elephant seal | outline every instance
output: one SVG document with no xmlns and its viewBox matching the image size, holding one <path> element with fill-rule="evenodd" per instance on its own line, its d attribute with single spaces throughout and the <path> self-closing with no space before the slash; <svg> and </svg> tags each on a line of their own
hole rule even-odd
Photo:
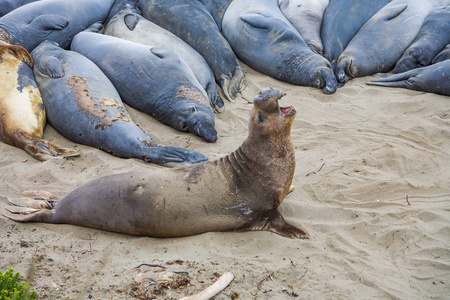
<svg viewBox="0 0 450 300">
<path fill-rule="evenodd" d="M 448 44 L 440 53 L 433 58 L 432 63 L 433 64 L 450 59 L 450 44 Z"/>
<path fill-rule="evenodd" d="M 14 10 L 20 7 L 29 3 L 35 2 L 40 0 L 0 0 L 0 17 L 1 17 Z"/>
<path fill-rule="evenodd" d="M 32 51 L 32 57 L 35 63 L 34 74 L 45 104 L 47 108 L 48 121 L 59 133 L 74 142 L 98 148 L 118 157 L 127 158 L 139 158 L 146 161 L 166 166 L 179 166 L 207 161 L 205 156 L 196 152 L 176 147 L 159 147 L 132 121 L 112 83 L 94 63 L 80 54 L 60 48 L 55 42 L 45 41 Z"/>
<path fill-rule="evenodd" d="M 207 10 L 208 11 L 215 21 L 220 32 L 222 29 L 222 22 L 224 14 L 230 4 L 233 0 L 197 0 L 205 6 Z"/>
<path fill-rule="evenodd" d="M 9 206 L 2 214 L 16 221 L 29 222 L 66 223 L 135 235 L 142 235 L 156 237 L 180 237 L 214 231 L 268 230 L 289 238 L 308 238 L 308 233 L 286 222 L 278 209 L 290 189 L 295 167 L 294 149 L 290 133 L 292 123 L 297 112 L 294 107 L 279 107 L 278 100 L 284 95 L 277 90 L 265 88 L 255 97 L 254 106 L 250 114 L 248 137 L 237 150 L 226 156 L 217 160 L 198 165 L 171 169 L 149 169 L 144 172 L 123 173 L 92 180 L 77 188 L 57 202 L 19 198 L 9 200 L 13 204 L 36 208 L 15 207 Z"/>
<path fill-rule="evenodd" d="M 43 131 L 46 121 L 45 107 L 40 93 L 33 76 L 32 65 L 32 59 L 29 54 L 23 47 L 16 45 L 11 45 L 5 42 L 0 42 L 0 80 L 1 84 L 0 99 L 0 141 L 5 143 L 22 149 L 38 160 L 46 160 L 55 157 L 66 157 L 79 155 L 81 151 L 62 148 L 52 143 L 42 139 Z"/>
<path fill-rule="evenodd" d="M 417 0 L 394 0 L 385 6 L 377 13 L 359 30 L 339 57 L 338 62 L 335 68 L 335 73 L 338 81 L 344 83 L 352 78 L 365 76 L 380 72 L 387 72 L 393 69 L 396 63 L 417 35 L 427 15 L 434 7 L 439 6 L 440 0 L 431 0 L 427 1 Z"/>
<path fill-rule="evenodd" d="M 210 67 L 201 55 L 194 49 L 175 35 L 141 16 L 140 11 L 131 5 L 126 5 L 122 10 L 113 17 L 104 30 L 104 34 L 114 36 L 150 46 L 165 48 L 179 56 L 182 60 L 186 62 L 205 91 L 207 95 L 212 108 L 219 112 L 224 111 L 224 104 L 216 88 L 216 84 L 214 80 L 214 76 Z"/>
<path fill-rule="evenodd" d="M 450 6 L 440 7 L 433 10 L 430 13 L 426 18 L 418 34 L 414 40 L 397 63 L 391 73 L 402 73 L 412 69 L 430 65 L 433 59 L 446 45 L 450 43 Z"/>
<path fill-rule="evenodd" d="M 49 40 L 57 42 L 62 48 L 67 48 L 75 35 L 97 21 L 103 21 L 106 17 L 114 0 L 47 0 L 45 1 L 39 1 L 20 7 L 4 16 L 0 20 L 0 28 L 3 29 L 3 40 L 12 44 L 20 45 L 30 52 L 44 40 Z"/>
<path fill-rule="evenodd" d="M 115 0 L 110 10 L 108 15 L 103 23 L 105 27 L 113 17 L 126 6 L 128 5 L 133 6 L 137 6 L 139 0 Z"/>
<path fill-rule="evenodd" d="M 323 17 L 321 27 L 321 38 L 323 45 L 323 56 L 330 61 L 333 67 L 335 66 L 340 55 L 344 50 L 350 41 L 362 26 L 376 13 L 390 1 L 388 0 L 332 0 L 326 8 Z"/>
<path fill-rule="evenodd" d="M 234 0 L 227 9 L 223 21 L 223 33 L 233 48 L 240 60 L 256 70 L 277 79 L 293 84 L 321 88 L 327 95 L 336 92 L 336 80 L 329 62 L 321 56 L 311 51 L 295 28 L 289 22 L 280 11 L 276 0 Z"/>
<path fill-rule="evenodd" d="M 398 87 L 444 95 L 450 96 L 450 86 L 449 82 L 450 74 L 450 60 L 446 60 L 425 67 L 413 69 L 406 72 L 367 82 L 366 84 L 389 87 Z"/>
<path fill-rule="evenodd" d="M 87 57 L 97 65 L 111 81 L 116 88 L 123 101 L 134 108 L 150 115 L 163 123 L 181 131 L 188 131 L 201 137 L 208 142 L 216 142 L 218 137 L 216 132 L 214 115 L 207 99 L 194 75 L 188 66 L 173 53 L 161 48 L 156 48 L 114 37 L 91 32 L 81 32 L 74 37 L 71 45 L 71 49 Z"/>
<path fill-rule="evenodd" d="M 323 53 L 323 47 L 320 35 L 320 30 L 324 11 L 329 3 L 329 0 L 318 0 L 314 1 L 306 0 L 278 0 L 278 4 L 282 13 L 286 18 L 300 34 L 306 43 L 314 53 L 321 54 Z"/>
<path fill-rule="evenodd" d="M 222 89 L 227 99 L 231 101 L 236 98 L 237 94 L 246 87 L 245 73 L 240 66 L 237 58 L 226 39 L 221 34 L 214 20 L 205 7 L 205 6 L 196 0 L 139 0 L 139 7 L 142 12 L 144 17 L 158 25 L 172 32 L 191 46 L 204 57 L 214 73 L 216 81 Z"/>
</svg>

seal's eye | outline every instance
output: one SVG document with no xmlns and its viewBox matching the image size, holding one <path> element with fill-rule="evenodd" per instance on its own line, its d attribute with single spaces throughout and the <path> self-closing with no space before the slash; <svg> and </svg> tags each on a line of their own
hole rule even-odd
<svg viewBox="0 0 450 300">
<path fill-rule="evenodd" d="M 257 117 L 259 122 L 261 123 L 265 121 L 265 120 L 261 114 L 262 113 L 258 112 L 258 117 Z"/>
</svg>

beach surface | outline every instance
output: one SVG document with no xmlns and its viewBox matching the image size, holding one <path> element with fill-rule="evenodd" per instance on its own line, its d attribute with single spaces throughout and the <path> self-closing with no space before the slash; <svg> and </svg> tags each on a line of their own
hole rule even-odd
<svg viewBox="0 0 450 300">
<path fill-rule="evenodd" d="M 280 102 L 281 106 L 294 105 L 298 111 L 292 130 L 296 159 L 294 191 L 286 197 L 279 210 L 289 222 L 306 230 L 312 237 L 308 240 L 293 240 L 268 232 L 213 232 L 189 237 L 164 239 L 132 236 L 70 225 L 35 223 L 17 223 L 0 215 L 0 271 L 14 268 L 39 295 L 39 299 L 152 299 L 176 299 L 197 293 L 209 286 L 224 272 L 231 272 L 235 277 L 229 286 L 214 299 L 333 299 L 450 299 L 450 97 L 402 89 L 376 87 L 365 85 L 374 77 L 365 77 L 351 80 L 333 95 L 326 95 L 319 89 L 295 86 L 275 80 L 243 65 L 248 77 L 248 86 L 234 103 L 226 102 L 226 112 L 215 115 L 219 141 L 210 144 L 191 134 L 179 132 L 134 109 L 128 108 L 133 118 L 157 144 L 183 147 L 201 152 L 213 160 L 223 157 L 240 146 L 248 134 L 248 119 L 254 96 L 264 87 L 274 87 L 287 94 Z M 120 159 L 97 149 L 72 143 L 47 124 L 43 137 L 65 147 L 82 149 L 80 157 L 39 162 L 20 149 L 0 143 L 0 211 L 8 205 L 8 198 L 18 198 L 27 190 L 45 190 L 61 197 L 87 181 L 101 176 L 160 167 L 137 159 Z"/>
</svg>

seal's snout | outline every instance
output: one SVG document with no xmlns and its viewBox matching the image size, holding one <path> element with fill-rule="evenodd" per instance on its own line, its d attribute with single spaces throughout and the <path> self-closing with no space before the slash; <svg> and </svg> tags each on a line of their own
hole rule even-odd
<svg viewBox="0 0 450 300">
<path fill-rule="evenodd" d="M 255 103 L 268 100 L 271 98 L 275 98 L 275 100 L 278 100 L 287 94 L 281 92 L 278 90 L 271 87 L 267 87 L 265 88 L 264 88 L 255 96 L 254 101 Z"/>
</svg>

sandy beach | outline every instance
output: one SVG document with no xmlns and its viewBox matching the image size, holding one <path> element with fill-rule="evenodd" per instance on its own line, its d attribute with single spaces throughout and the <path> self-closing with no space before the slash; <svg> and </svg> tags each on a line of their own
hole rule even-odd
<svg viewBox="0 0 450 300">
<path fill-rule="evenodd" d="M 43 299 L 153 299 L 176 299 L 199 292 L 210 285 L 224 272 L 231 272 L 235 277 L 231 284 L 214 299 L 338 299 L 450 299 L 450 97 L 408 90 L 377 87 L 365 85 L 374 77 L 366 77 L 352 80 L 333 95 L 325 95 L 318 89 L 294 86 L 265 76 L 243 65 L 248 77 L 248 87 L 233 103 L 227 102 L 225 113 L 216 114 L 217 143 L 210 144 L 191 134 L 179 132 L 158 122 L 144 114 L 128 107 L 133 118 L 157 144 L 183 147 L 201 152 L 213 160 L 221 157 L 238 148 L 247 136 L 249 113 L 253 98 L 261 88 L 269 86 L 277 88 L 286 93 L 281 105 L 293 105 L 299 110 L 291 131 L 296 151 L 295 190 L 285 198 L 280 209 L 288 221 L 306 230 L 312 237 L 308 240 L 291 240 L 269 232 L 213 232 L 189 237 L 164 239 L 131 236 L 75 226 L 38 223 L 17 223 L 0 216 L 0 271 L 13 267 Z M 160 167 L 140 160 L 116 158 L 100 150 L 72 143 L 47 124 L 43 138 L 50 140 L 54 138 L 60 146 L 83 150 L 80 157 L 39 162 L 20 149 L 0 143 L 0 211 L 8 205 L 8 198 L 21 197 L 24 190 L 45 190 L 61 197 L 88 180 L 111 174 Z"/>
</svg>

